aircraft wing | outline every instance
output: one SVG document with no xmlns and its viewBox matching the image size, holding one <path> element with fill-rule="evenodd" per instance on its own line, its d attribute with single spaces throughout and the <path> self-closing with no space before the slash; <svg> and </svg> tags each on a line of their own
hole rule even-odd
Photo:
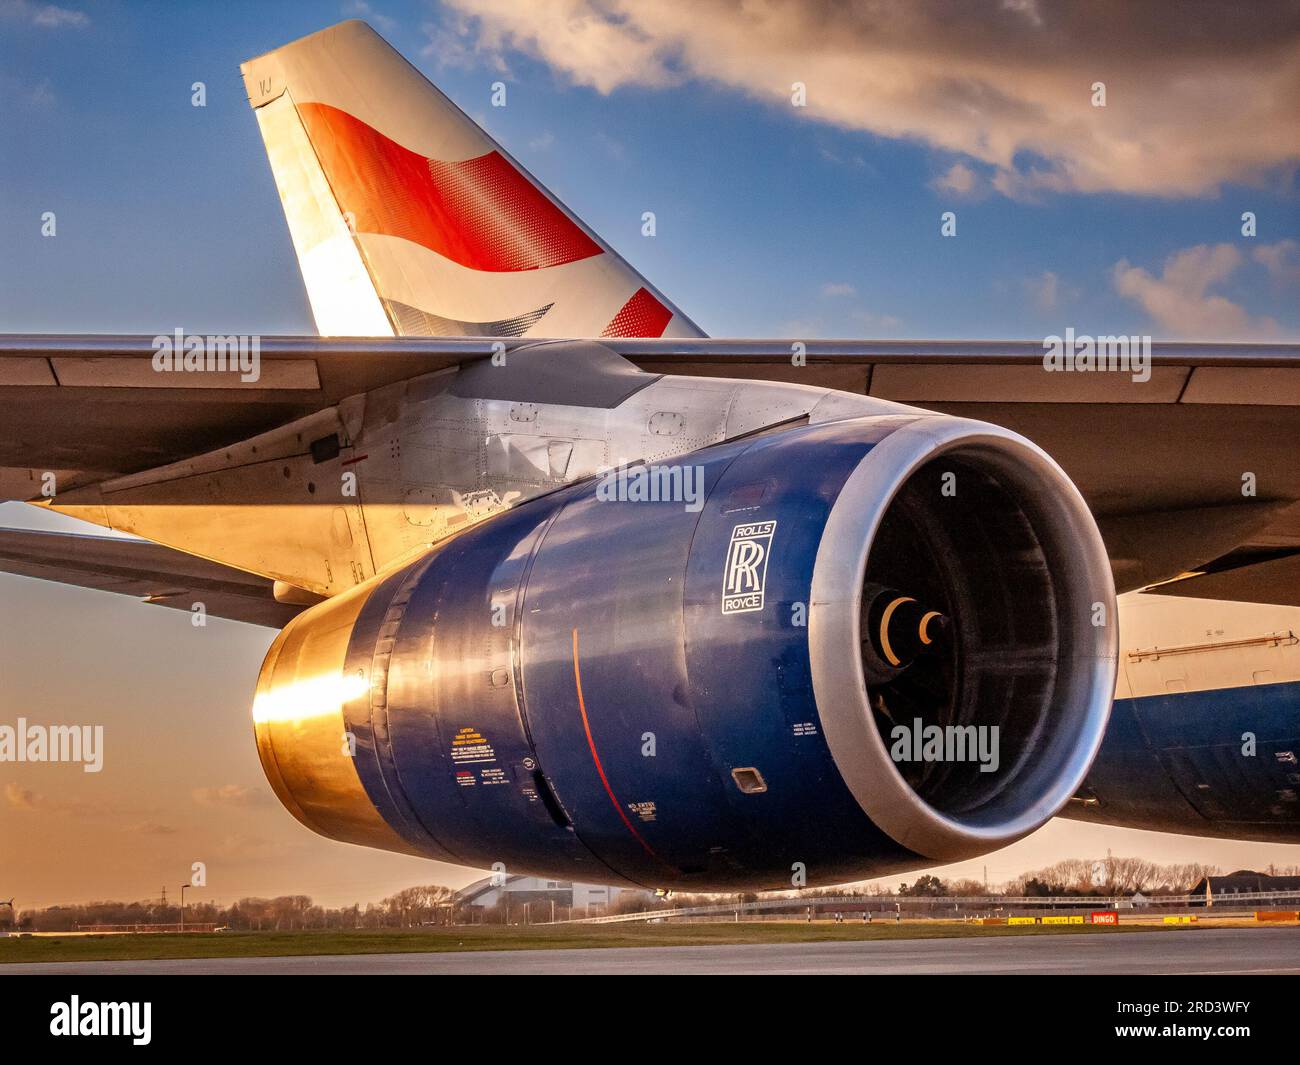
<svg viewBox="0 0 1300 1065">
<path fill-rule="evenodd" d="M 1276 579 L 1300 554 L 1300 473 L 1293 447 L 1300 425 L 1300 344 L 1154 344 L 1149 381 L 1136 381 L 1127 373 L 1044 372 L 1041 344 L 1032 342 L 908 342 L 606 338 L 603 345 L 650 373 L 780 380 L 829 387 L 993 422 L 1028 436 L 1056 458 L 1080 488 L 1098 518 L 1123 585 L 1134 588 L 1169 576 L 1161 545 L 1196 535 L 1207 574 L 1157 588 L 1158 593 L 1293 604 L 1297 597 L 1294 582 Z M 153 367 L 154 338 L 139 336 L 8 336 L 0 341 L 0 498 L 39 499 L 42 472 L 57 471 L 60 491 L 207 453 L 336 405 L 345 397 L 488 357 L 499 344 L 508 352 L 536 341 L 486 338 L 261 338 L 259 379 L 244 383 L 237 372 L 160 372 Z M 806 366 L 791 364 L 796 345 L 806 354 Z"/>
<path fill-rule="evenodd" d="M 258 380 L 244 381 L 239 371 L 155 371 L 155 338 L 142 336 L 0 336 L 0 499 L 25 499 L 39 494 L 39 472 L 59 470 L 62 488 L 156 467 L 237 442 L 337 404 L 340 399 L 492 354 L 494 340 L 457 338 L 432 341 L 283 337 L 260 340 Z"/>
<path fill-rule="evenodd" d="M 278 603 L 273 597 L 273 586 L 270 580 L 144 540 L 4 528 L 0 528 L 0 572 L 132 596 L 153 604 L 189 611 L 199 602 L 207 615 L 280 629 L 305 607 Z"/>
<path fill-rule="evenodd" d="M 1203 428 L 1221 436 L 1225 426 L 1239 429 L 1237 453 L 1257 454 L 1268 443 L 1256 429 L 1294 430 L 1300 399 L 1300 345 L 1154 343 L 1151 381 L 1134 383 L 1126 374 L 1044 373 L 1041 343 L 1020 341 L 834 341 L 605 338 L 600 343 L 649 372 L 776 380 L 833 388 L 1015 424 L 1063 446 L 1072 437 L 1101 458 L 1117 441 L 1182 457 L 1183 436 Z M 334 405 L 342 398 L 537 342 L 525 339 L 480 337 L 322 338 L 305 336 L 260 338 L 261 371 L 257 380 L 242 382 L 239 371 L 155 371 L 153 337 L 116 335 L 0 335 L 0 469 L 81 469 L 105 476 L 153 468 L 233 443 Z M 807 366 L 790 364 L 794 345 L 806 350 Z"/>
<path fill-rule="evenodd" d="M 1260 603 L 1300 607 L 1300 550 L 1286 547 L 1273 550 L 1248 547 L 1229 553 L 1184 576 L 1148 589 L 1153 594 L 1180 597 Z"/>
<path fill-rule="evenodd" d="M 740 341 L 606 338 L 603 345 L 650 373 L 790 381 L 849 391 L 993 422 L 1028 436 L 1066 467 L 1099 520 L 1123 586 L 1139 586 L 1168 577 L 1161 546 L 1195 537 L 1205 573 L 1156 588 L 1159 594 L 1296 603 L 1295 584 L 1276 575 L 1295 571 L 1300 552 L 1300 468 L 1294 463 L 1294 442 L 1300 423 L 1300 345 L 1215 345 L 1211 343 L 1156 343 L 1147 382 L 1123 373 L 1044 372 L 1042 345 L 1032 342 Z M 153 337 L 0 337 L 0 498 L 39 499 L 42 472 L 56 470 L 61 490 L 161 466 L 242 441 L 370 390 L 478 360 L 536 342 L 513 338 L 262 338 L 258 380 L 243 382 L 238 372 L 160 372 L 153 368 Z M 807 365 L 791 364 L 796 345 L 806 354 Z"/>
</svg>

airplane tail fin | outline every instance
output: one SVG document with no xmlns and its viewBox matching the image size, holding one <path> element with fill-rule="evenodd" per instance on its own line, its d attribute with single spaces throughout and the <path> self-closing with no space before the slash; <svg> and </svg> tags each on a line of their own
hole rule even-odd
<svg viewBox="0 0 1300 1065">
<path fill-rule="evenodd" d="M 571 337 L 698 337 L 704 334 L 365 23 L 348 20 L 242 64 L 241 68 L 279 191 L 319 332 L 326 336 L 436 335 Z"/>
</svg>

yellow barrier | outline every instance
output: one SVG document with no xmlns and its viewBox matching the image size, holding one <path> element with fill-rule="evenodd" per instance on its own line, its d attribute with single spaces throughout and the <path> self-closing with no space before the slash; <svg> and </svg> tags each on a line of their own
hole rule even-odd
<svg viewBox="0 0 1300 1065">
<path fill-rule="evenodd" d="M 1020 925 L 1035 924 L 1039 923 L 1039 918 L 1035 917 L 1009 917 L 1006 922 L 1010 925 Z"/>
<path fill-rule="evenodd" d="M 1065 925 L 1084 924 L 1084 917 L 1081 915 L 1059 915 L 1055 916 L 1046 916 L 1042 918 L 1042 924 Z"/>
<path fill-rule="evenodd" d="M 1170 925 L 1179 925 L 1196 923 L 1198 919 L 1196 915 L 1178 915 L 1174 916 L 1164 916 L 1163 923 Z"/>
</svg>

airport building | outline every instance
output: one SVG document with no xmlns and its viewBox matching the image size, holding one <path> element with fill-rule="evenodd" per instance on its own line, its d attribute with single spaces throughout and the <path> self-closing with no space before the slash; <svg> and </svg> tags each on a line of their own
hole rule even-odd
<svg viewBox="0 0 1300 1065">
<path fill-rule="evenodd" d="M 1235 895 L 1275 892 L 1293 892 L 1300 897 L 1300 876 L 1275 876 L 1247 870 L 1240 870 L 1230 874 L 1203 878 L 1187 893 L 1191 896 L 1202 896 L 1208 904 L 1230 902 Z"/>
<path fill-rule="evenodd" d="M 648 901 L 653 899 L 653 893 L 640 889 L 630 889 L 613 886 L 586 884 L 522 875 L 507 875 L 502 883 L 499 877 L 488 877 L 472 883 L 457 893 L 456 902 L 461 906 L 489 909 L 504 901 L 508 902 L 511 906 L 554 902 L 556 906 L 572 910 L 577 915 L 594 915 L 607 909 L 616 899 L 639 896 Z"/>
</svg>

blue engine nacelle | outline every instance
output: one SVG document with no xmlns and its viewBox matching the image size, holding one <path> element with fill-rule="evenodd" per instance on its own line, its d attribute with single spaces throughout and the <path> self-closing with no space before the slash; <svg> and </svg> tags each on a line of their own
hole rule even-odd
<svg viewBox="0 0 1300 1065">
<path fill-rule="evenodd" d="M 309 827 L 332 838 L 468 865 L 581 881 L 699 889 L 762 889 L 837 882 L 968 858 L 1007 844 L 1042 825 L 1075 794 L 1101 741 L 1112 695 L 1116 660 L 1114 593 L 1106 554 L 1085 503 L 1059 468 L 1030 442 L 993 426 L 934 415 L 858 419 L 772 430 L 681 457 L 670 467 L 642 467 L 557 490 L 464 530 L 413 563 L 303 612 L 278 637 L 263 666 L 253 713 L 265 772 L 284 805 Z M 700 493 L 651 502 L 644 488 L 699 485 Z"/>
</svg>

